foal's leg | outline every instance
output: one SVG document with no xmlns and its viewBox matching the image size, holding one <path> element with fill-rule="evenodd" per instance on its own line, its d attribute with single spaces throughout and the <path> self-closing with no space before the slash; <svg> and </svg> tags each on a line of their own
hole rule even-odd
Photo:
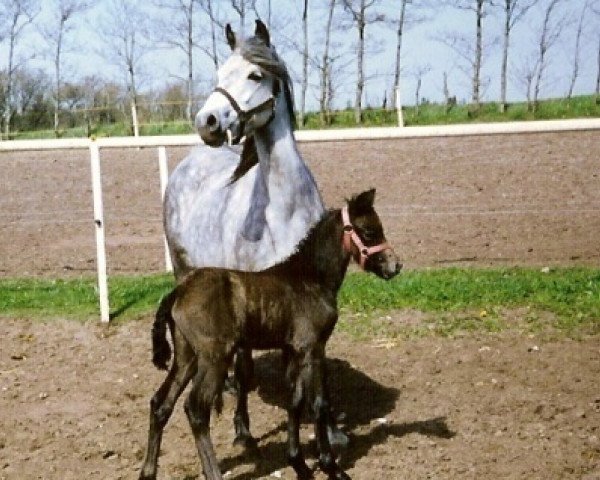
<svg viewBox="0 0 600 480">
<path fill-rule="evenodd" d="M 250 430 L 248 408 L 248 392 L 251 388 L 251 383 L 254 369 L 251 349 L 238 348 L 235 359 L 234 378 L 235 389 L 237 393 L 237 403 L 234 417 L 235 437 L 234 444 L 243 445 L 246 449 L 257 450 L 257 442 L 251 435 Z"/>
<path fill-rule="evenodd" d="M 284 350 L 284 360 L 286 364 L 286 377 L 289 383 L 291 395 L 290 403 L 288 407 L 288 461 L 295 471 L 299 480 L 307 480 L 313 478 L 313 472 L 307 465 L 302 452 L 300 442 L 299 432 L 301 417 L 305 403 L 306 387 L 306 383 L 302 375 L 306 376 L 308 372 L 300 369 L 299 358 L 295 352 Z"/>
<path fill-rule="evenodd" d="M 328 432 L 331 420 L 331 410 L 326 378 L 324 345 L 316 345 L 308 359 L 310 374 L 311 390 L 313 403 L 312 407 L 315 415 L 315 432 L 319 453 L 319 463 L 321 470 L 325 472 L 330 479 L 339 480 L 349 480 L 350 478 L 339 466 L 336 462 L 334 457 L 329 438 Z"/>
<path fill-rule="evenodd" d="M 166 378 L 151 400 L 150 405 L 150 416 L 147 452 L 139 479 L 144 480 L 156 479 L 157 463 L 163 431 L 171 415 L 177 400 L 189 382 L 195 371 L 196 365 L 195 355 L 191 348 L 174 328 L 175 340 L 182 340 L 175 343 L 175 354 L 172 366 Z"/>
<path fill-rule="evenodd" d="M 206 480 L 223 480 L 210 436 L 210 422 L 211 408 L 222 392 L 224 380 L 227 373 L 227 364 L 225 355 L 218 359 L 219 352 L 211 351 L 212 357 L 209 361 L 199 357 L 197 372 L 193 382 L 193 386 L 185 405 L 185 410 L 195 439 L 203 470 Z"/>
</svg>

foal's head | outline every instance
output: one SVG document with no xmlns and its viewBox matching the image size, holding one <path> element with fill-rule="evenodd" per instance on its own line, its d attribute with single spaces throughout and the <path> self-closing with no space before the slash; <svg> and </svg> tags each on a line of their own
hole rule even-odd
<svg viewBox="0 0 600 480">
<path fill-rule="evenodd" d="M 372 272 L 384 279 L 391 279 L 400 272 L 402 266 L 394 251 L 387 243 L 381 222 L 374 208 L 375 188 L 355 196 L 348 201 L 346 213 L 342 209 L 342 214 L 344 222 L 344 246 L 364 270 Z"/>
<path fill-rule="evenodd" d="M 276 101 L 281 93 L 287 104 L 290 119 L 294 119 L 291 89 L 291 80 L 285 64 L 280 60 L 270 41 L 270 36 L 266 26 L 258 19 L 254 36 L 239 42 L 229 24 L 226 27 L 226 38 L 233 53 L 217 72 L 217 86 L 196 116 L 195 124 L 203 141 L 210 146 L 220 146 L 226 141 L 226 131 L 230 132 L 233 138 L 233 143 L 238 143 L 243 136 L 250 136 L 258 129 L 268 124 L 276 113 Z"/>
</svg>

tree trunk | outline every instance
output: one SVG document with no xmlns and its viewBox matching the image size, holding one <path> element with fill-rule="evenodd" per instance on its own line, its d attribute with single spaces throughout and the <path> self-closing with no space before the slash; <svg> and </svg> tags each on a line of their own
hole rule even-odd
<svg viewBox="0 0 600 480">
<path fill-rule="evenodd" d="M 207 0 L 207 8 L 210 20 L 211 20 L 210 24 L 211 32 L 211 43 L 212 59 L 215 69 L 215 73 L 219 67 L 218 57 L 217 42 L 216 27 L 216 23 L 214 20 L 212 6 L 212 0 Z"/>
<path fill-rule="evenodd" d="M 304 126 L 305 122 L 306 97 L 308 86 L 308 35 L 308 0 L 304 0 L 304 7 L 302 20 L 303 30 L 303 39 L 304 43 L 303 47 L 302 64 L 302 74 L 301 97 L 301 103 L 299 115 L 299 122 L 300 126 Z"/>
<path fill-rule="evenodd" d="M 479 108 L 480 100 L 481 76 L 482 54 L 483 50 L 482 41 L 482 24 L 484 0 L 477 0 L 476 21 L 476 45 L 473 76 L 472 83 L 472 101 L 477 111 Z"/>
<path fill-rule="evenodd" d="M 62 17 L 59 26 L 59 31 L 57 41 L 57 46 L 55 56 L 55 93 L 54 116 L 54 130 L 56 139 L 60 136 L 59 127 L 59 118 L 61 85 L 61 77 L 60 64 L 64 26 L 63 18 Z"/>
<path fill-rule="evenodd" d="M 357 55 L 357 83 L 355 101 L 355 123 L 359 125 L 362 121 L 362 99 L 364 87 L 364 45 L 365 41 L 364 34 L 365 30 L 364 11 L 362 9 L 358 27 L 359 39 Z"/>
<path fill-rule="evenodd" d="M 407 0 L 401 0 L 400 12 L 400 16 L 398 21 L 397 32 L 396 59 L 395 57 L 394 84 L 394 94 L 397 88 L 398 89 L 400 85 L 401 65 L 401 53 L 402 47 L 404 26 L 405 20 L 405 15 Z M 396 96 L 395 93 L 392 97 L 392 109 L 396 110 Z"/>
<path fill-rule="evenodd" d="M 600 36 L 599 34 L 598 41 L 598 50 L 597 67 L 598 69 L 596 81 L 596 85 L 595 92 L 597 96 L 600 95 Z"/>
<path fill-rule="evenodd" d="M 420 96 L 420 91 L 422 83 L 422 80 L 420 76 L 417 80 L 415 94 L 415 114 L 418 118 L 419 114 Z"/>
<path fill-rule="evenodd" d="M 533 88 L 533 103 L 532 105 L 534 113 L 537 110 L 541 85 L 546 66 L 546 56 L 549 45 L 549 40 L 548 38 L 550 26 L 550 21 L 553 9 L 555 8 L 559 0 L 551 0 L 545 12 L 541 36 L 540 39 L 539 48 L 538 67 Z"/>
<path fill-rule="evenodd" d="M 574 90 L 575 84 L 579 75 L 580 47 L 585 13 L 587 8 L 587 4 L 583 8 L 578 25 L 576 33 L 575 52 L 574 50 L 573 67 L 567 97 L 569 99 L 571 99 Z"/>
<path fill-rule="evenodd" d="M 501 72 L 501 94 L 499 107 L 501 112 L 504 113 L 507 107 L 507 79 L 508 59 L 508 55 L 510 40 L 511 22 L 510 24 L 511 16 L 511 0 L 505 0 L 505 17 L 503 43 L 502 59 Z"/>
<path fill-rule="evenodd" d="M 186 118 L 188 122 L 192 121 L 193 100 L 194 94 L 193 69 L 193 50 L 194 46 L 193 35 L 193 1 L 190 1 L 188 11 L 187 52 L 188 68 L 187 93 Z"/>
<path fill-rule="evenodd" d="M 320 87 L 321 88 L 319 101 L 320 111 L 320 118 L 322 126 L 329 123 L 330 118 L 328 114 L 328 103 L 330 84 L 330 64 L 331 60 L 329 54 L 333 16 L 336 0 L 330 0 L 328 14 L 325 36 L 325 43 L 322 60 Z"/>
<path fill-rule="evenodd" d="M 13 73 L 14 49 L 15 37 L 13 33 L 15 24 L 13 22 L 13 28 L 11 32 L 9 46 L 9 62 L 7 74 L 6 93 L 4 116 L 5 139 L 9 141 L 10 131 L 10 125 L 12 114 L 12 109 L 13 101 L 12 97 L 13 81 Z"/>
</svg>

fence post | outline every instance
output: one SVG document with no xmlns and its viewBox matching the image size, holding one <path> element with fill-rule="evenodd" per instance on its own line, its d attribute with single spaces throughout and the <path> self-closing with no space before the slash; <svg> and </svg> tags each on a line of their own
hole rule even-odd
<svg viewBox="0 0 600 480">
<path fill-rule="evenodd" d="M 398 84 L 395 88 L 395 95 L 397 114 L 398 127 L 404 127 L 404 125 L 402 107 L 400 91 L 400 87 Z"/>
<path fill-rule="evenodd" d="M 105 239 L 103 209 L 102 189 L 99 148 L 96 142 L 90 143 L 90 153 L 93 199 L 94 219 L 96 239 L 98 288 L 99 296 L 101 319 L 101 323 L 108 323 L 110 319 L 106 264 L 106 258 Z"/>
<path fill-rule="evenodd" d="M 160 178 L 161 194 L 161 198 L 164 202 L 164 196 L 168 180 L 168 167 L 167 160 L 166 147 L 160 146 L 158 149 L 159 170 Z M 167 272 L 172 272 L 173 268 L 170 253 L 167 242 L 166 237 L 163 232 L 163 237 L 165 252 L 165 264 Z"/>
</svg>

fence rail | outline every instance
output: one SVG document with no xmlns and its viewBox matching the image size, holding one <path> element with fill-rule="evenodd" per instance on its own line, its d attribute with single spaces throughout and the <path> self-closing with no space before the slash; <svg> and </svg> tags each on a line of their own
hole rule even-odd
<svg viewBox="0 0 600 480">
<path fill-rule="evenodd" d="M 151 147 L 158 148 L 158 156 L 161 193 L 165 190 L 167 179 L 167 160 L 166 147 L 198 145 L 201 141 L 198 135 L 187 135 L 90 138 L 0 141 L 0 152 L 17 151 L 89 149 L 94 207 L 94 222 L 96 230 L 98 285 L 101 322 L 109 322 L 109 305 L 106 268 L 106 255 L 100 157 L 101 148 L 130 148 Z M 433 126 L 421 127 L 378 127 L 355 129 L 306 130 L 296 132 L 296 137 L 299 142 L 314 142 L 414 138 L 456 136 L 491 135 L 589 130 L 600 130 L 600 118 L 592 119 L 560 120 Z M 165 241 L 165 262 L 167 270 L 171 268 L 169 256 Z"/>
<path fill-rule="evenodd" d="M 402 127 L 380 127 L 316 130 L 300 130 L 296 132 L 296 139 L 300 142 L 308 142 L 388 139 L 459 136 L 514 134 L 523 133 L 536 133 L 600 129 L 600 118 L 584 119 L 532 121 L 522 122 L 506 122 L 475 124 L 466 124 Z M 33 140 L 18 140 L 0 141 L 0 151 L 85 149 L 95 144 L 100 148 L 113 148 L 187 146 L 198 144 L 202 142 L 196 134 L 174 135 L 127 137 L 113 137 Z"/>
</svg>

